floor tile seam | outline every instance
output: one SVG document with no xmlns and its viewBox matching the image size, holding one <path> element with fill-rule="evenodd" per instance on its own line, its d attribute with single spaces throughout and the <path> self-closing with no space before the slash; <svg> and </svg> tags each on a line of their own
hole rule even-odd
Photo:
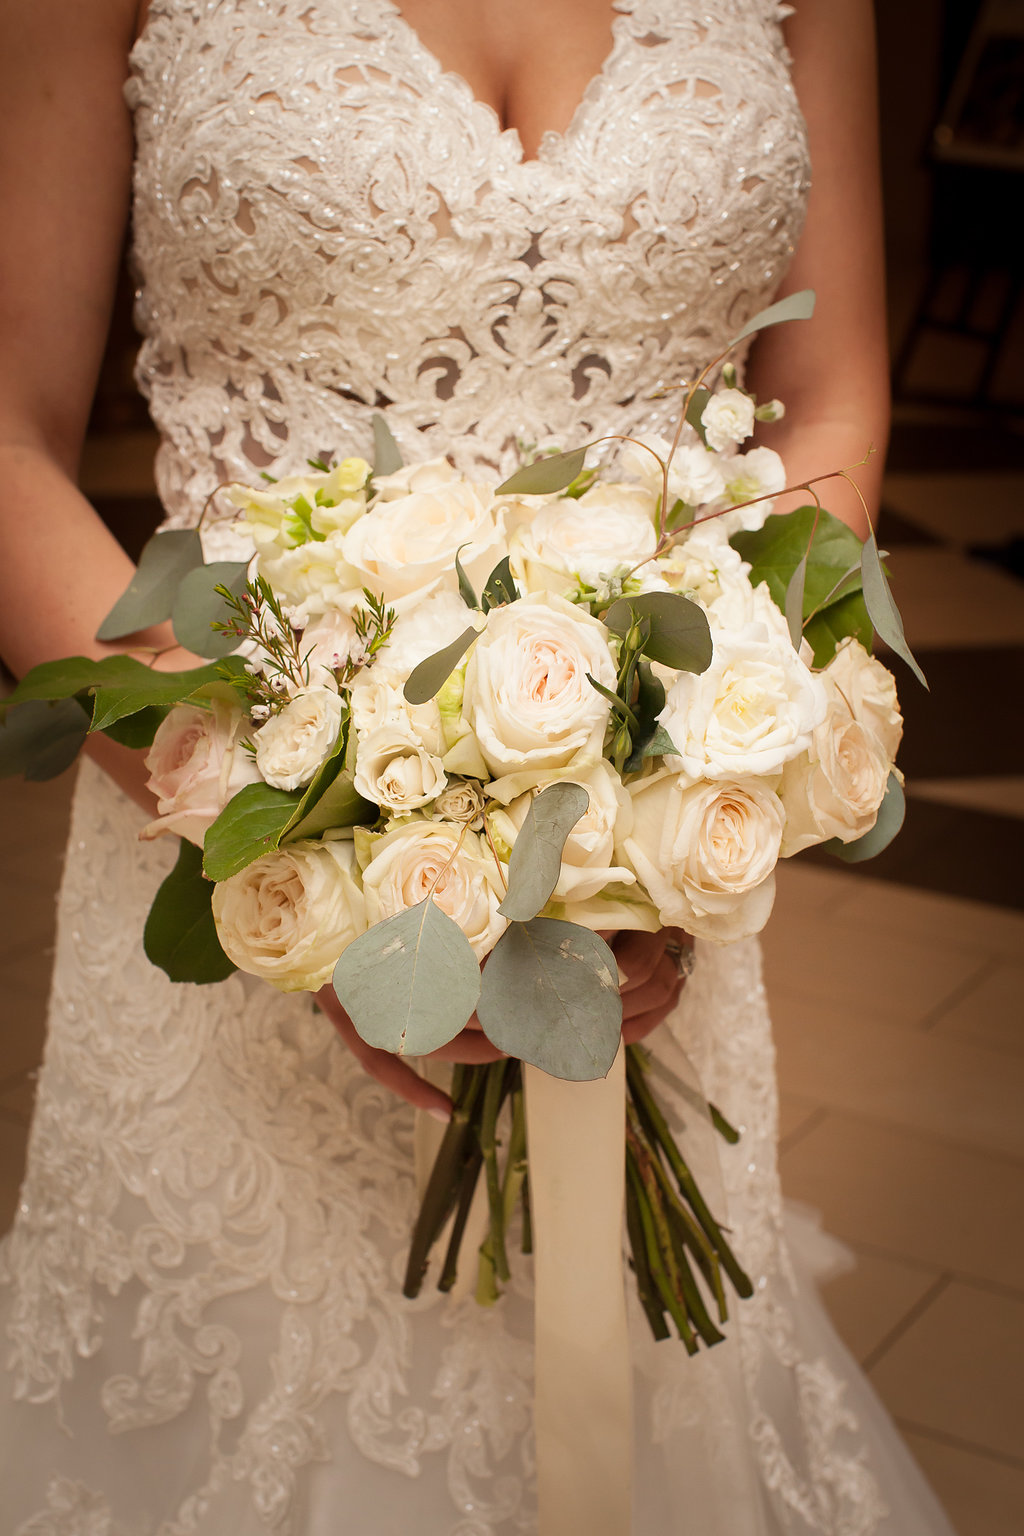
<svg viewBox="0 0 1024 1536">
<path fill-rule="evenodd" d="M 894 1417 L 897 1425 L 903 1433 L 913 1434 L 946 1446 L 980 1456 L 1014 1470 L 1024 1471 L 1024 1457 L 1016 1457 L 1009 1453 L 1003 1452 L 975 1441 L 926 1425 L 900 1415 Z"/>
<path fill-rule="evenodd" d="M 1024 1168 L 1024 1154 L 1018 1154 L 985 1144 L 948 1137 L 907 1122 L 874 1116 L 847 1106 L 826 1101 L 820 1104 L 824 1117 L 835 1116 L 844 1117 L 862 1124 L 907 1135 L 917 1141 L 939 1146 L 947 1151 L 966 1152 L 995 1161 L 1018 1171 Z"/>
<path fill-rule="evenodd" d="M 867 1239 L 846 1237 L 834 1231 L 825 1219 L 826 1230 L 853 1253 L 855 1257 L 875 1258 L 919 1271 L 936 1279 L 942 1274 L 947 1275 L 952 1283 L 967 1286 L 1024 1305 L 1024 1280 L 1019 1288 L 954 1266 L 941 1266 Z"/>
<path fill-rule="evenodd" d="M 990 955 L 970 977 L 966 978 L 943 1000 L 927 1013 L 916 1027 L 923 1032 L 931 1033 L 944 1016 L 968 997 L 990 976 L 998 970 L 1003 958 L 998 955 Z M 972 1044 L 985 1045 L 984 1041 L 976 1040 L 972 1036 Z"/>
<path fill-rule="evenodd" d="M 893 1347 L 928 1310 L 951 1284 L 950 1272 L 943 1270 L 926 1290 L 906 1311 L 861 1360 L 862 1369 L 868 1375 Z"/>
<path fill-rule="evenodd" d="M 808 1115 L 806 1120 L 783 1136 L 778 1137 L 778 1151 L 780 1157 L 800 1142 L 803 1138 L 817 1127 L 827 1115 L 827 1107 L 820 1105 L 815 1105 Z"/>
</svg>

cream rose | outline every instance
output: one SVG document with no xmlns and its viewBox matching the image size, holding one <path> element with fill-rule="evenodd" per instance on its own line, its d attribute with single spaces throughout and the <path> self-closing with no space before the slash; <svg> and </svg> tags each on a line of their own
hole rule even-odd
<svg viewBox="0 0 1024 1536">
<path fill-rule="evenodd" d="M 752 398 L 739 389 L 731 388 L 722 390 L 711 396 L 704 408 L 701 418 L 709 447 L 714 450 L 721 451 L 746 439 L 753 432 L 755 417 L 755 404 Z"/>
<path fill-rule="evenodd" d="M 425 805 L 436 798 L 446 786 L 447 778 L 439 757 L 431 754 L 396 725 L 386 725 L 358 739 L 354 786 L 363 797 L 394 815 L 402 815 Z"/>
<path fill-rule="evenodd" d="M 622 849 L 658 908 L 662 924 L 684 927 L 691 934 L 718 942 L 727 942 L 759 932 L 767 921 L 774 899 L 774 868 L 780 853 L 785 811 L 777 795 L 757 781 L 689 784 L 679 775 L 665 773 L 631 784 L 634 826 Z"/>
<path fill-rule="evenodd" d="M 810 751 L 785 766 L 779 792 L 788 816 L 781 854 L 787 857 L 809 846 L 834 837 L 846 843 L 863 836 L 874 824 L 887 787 L 890 764 L 877 738 L 859 722 L 852 719 L 846 704 L 839 700 L 823 724 L 815 730 Z"/>
<path fill-rule="evenodd" d="M 308 784 L 336 745 L 342 724 L 342 704 L 337 691 L 329 686 L 316 685 L 298 693 L 280 712 L 272 716 L 255 735 L 256 763 L 264 780 L 276 788 L 290 790 Z"/>
<path fill-rule="evenodd" d="M 577 500 L 562 497 L 549 502 L 515 531 L 509 545 L 514 572 L 524 580 L 528 591 L 546 590 L 563 591 L 578 577 L 595 588 L 606 578 L 625 567 L 630 569 L 647 561 L 654 553 L 658 539 L 654 524 L 656 500 L 650 492 L 639 487 L 604 483 L 593 487 Z"/>
<path fill-rule="evenodd" d="M 587 791 L 589 802 L 587 809 L 568 835 L 563 849 L 561 868 L 552 899 L 568 903 L 588 900 L 610 884 L 635 884 L 634 873 L 616 860 L 616 848 L 627 836 L 632 824 L 632 809 L 629 795 L 611 764 L 602 759 L 586 771 L 570 775 L 559 775 L 546 779 L 544 787 L 556 782 L 575 782 Z M 491 819 L 496 833 L 507 846 L 513 846 L 534 797 L 532 792 L 516 798 L 505 810 L 491 812 Z"/>
<path fill-rule="evenodd" d="M 897 698 L 896 683 L 892 674 L 853 637 L 847 637 L 839 645 L 833 658 L 821 675 L 828 684 L 842 695 L 855 718 L 874 733 L 890 762 L 894 761 L 902 736 L 903 722 Z"/>
<path fill-rule="evenodd" d="M 484 761 L 495 775 L 566 767 L 576 758 L 600 759 L 610 706 L 587 679 L 588 672 L 609 689 L 614 689 L 616 675 L 604 626 L 586 612 L 552 593 L 539 593 L 490 612 L 485 629 L 475 643 L 467 665 L 462 710 L 477 739 Z"/>
<path fill-rule="evenodd" d="M 492 488 L 459 479 L 440 484 L 436 489 L 412 491 L 406 495 L 374 504 L 344 537 L 341 548 L 355 587 L 367 586 L 401 611 L 408 610 L 439 586 L 457 592 L 456 554 L 477 592 L 506 552 L 500 518 L 495 514 Z"/>
<path fill-rule="evenodd" d="M 270 982 L 282 991 L 315 990 L 328 981 L 343 950 L 366 929 L 365 908 L 358 882 L 353 845 L 345 840 L 325 843 L 298 842 L 257 859 L 238 874 L 215 885 L 212 896 L 213 913 L 220 941 L 227 955 L 242 970 Z"/>
<path fill-rule="evenodd" d="M 172 832 L 201 847 L 207 830 L 239 788 L 261 780 L 252 753 L 242 746 L 248 725 L 238 705 L 219 699 L 211 699 L 208 706 L 176 705 L 161 723 L 144 760 L 150 775 L 146 785 L 157 798 L 159 815 L 141 834 L 145 839 Z"/>
<path fill-rule="evenodd" d="M 360 642 L 353 621 L 349 615 L 336 609 L 331 609 L 307 624 L 300 637 L 299 652 L 308 665 L 310 681 L 323 681 L 333 686 L 335 671 L 343 666 L 360 651 Z"/>
<path fill-rule="evenodd" d="M 657 562 L 672 589 L 692 595 L 715 620 L 718 627 L 733 630 L 741 628 L 755 617 L 754 593 L 748 577 L 750 567 L 728 543 L 717 535 L 714 523 L 705 528 L 698 527 Z"/>
<path fill-rule="evenodd" d="M 779 773 L 785 763 L 807 749 L 815 726 L 824 719 L 827 707 L 824 687 L 794 650 L 788 636 L 770 630 L 765 623 L 753 622 L 737 632 L 713 630 L 714 650 L 710 667 L 701 675 L 681 673 L 672 686 L 659 719 L 677 749 L 684 773 L 691 779 L 732 780 Z"/>
<path fill-rule="evenodd" d="M 468 824 L 472 831 L 482 830 L 486 798 L 479 785 L 470 779 L 455 779 L 436 798 L 430 815 L 432 820 L 460 824 Z"/>
<path fill-rule="evenodd" d="M 362 873 L 368 923 L 372 924 L 416 905 L 430 894 L 440 909 L 460 927 L 481 961 L 490 951 L 508 925 L 497 909 L 505 891 L 491 852 L 483 838 L 463 828 L 414 816 L 373 841 Z"/>
</svg>

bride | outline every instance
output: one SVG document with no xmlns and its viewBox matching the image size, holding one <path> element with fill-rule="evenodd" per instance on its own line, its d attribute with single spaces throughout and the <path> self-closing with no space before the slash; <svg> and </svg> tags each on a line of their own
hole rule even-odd
<svg viewBox="0 0 1024 1536">
<path fill-rule="evenodd" d="M 0 248 L 0 468 L 4 525 L 0 650 L 16 672 L 58 655 L 99 651 L 94 630 L 131 575 L 125 558 L 73 485 L 127 212 L 134 146 L 134 244 L 140 280 L 141 380 L 162 438 L 156 471 L 170 526 L 192 524 L 217 483 L 291 471 L 322 451 L 370 451 L 370 415 L 380 410 L 409 458 L 449 451 L 496 474 L 512 467 L 524 446 L 665 429 L 673 405 L 657 389 L 693 376 L 782 284 L 818 290 L 815 323 L 765 334 L 748 374 L 791 409 L 774 438 L 794 480 L 858 460 L 886 435 L 869 0 L 802 0 L 792 18 L 776 0 L 378 0 L 150 0 L 5 0 L 3 81 L 5 219 Z M 173 987 L 144 960 L 140 927 L 169 850 L 136 840 L 150 806 L 140 754 L 99 739 L 79 777 L 61 903 L 49 1040 L 18 1220 L 2 1251 L 0 1442 L 5 1530 L 24 1536 L 325 1536 L 501 1536 L 536 1531 L 529 1264 L 495 1310 L 428 1292 L 406 1303 L 398 1285 L 414 1206 L 411 1102 L 445 1115 L 444 1090 L 361 1045 L 328 999 L 328 1017 L 237 975 L 214 988 Z M 701 948 L 681 1002 L 662 939 L 624 948 L 627 1029 L 664 1055 L 683 1047 L 742 1138 L 722 1153 L 719 1198 L 756 1293 L 734 1313 L 728 1342 L 694 1360 L 633 1322 L 637 1535 L 941 1536 L 949 1526 L 796 1270 L 782 1233 L 772 1051 L 755 944 Z M 207 554 L 230 553 L 232 529 L 214 525 Z M 859 526 L 859 504 L 836 495 L 831 508 Z M 869 501 L 878 495 L 879 455 L 861 480 Z M 469 1031 L 455 1050 L 471 1057 L 482 1045 Z"/>
</svg>

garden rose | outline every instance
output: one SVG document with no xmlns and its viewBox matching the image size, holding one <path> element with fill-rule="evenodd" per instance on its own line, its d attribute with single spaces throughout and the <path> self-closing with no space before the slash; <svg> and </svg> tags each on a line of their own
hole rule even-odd
<svg viewBox="0 0 1024 1536">
<path fill-rule="evenodd" d="M 400 815 L 421 807 L 436 798 L 446 786 L 447 780 L 440 758 L 428 752 L 396 724 L 383 726 L 359 738 L 354 783 L 356 790 L 366 799 L 380 806 L 392 815 Z"/>
<path fill-rule="evenodd" d="M 732 780 L 779 773 L 784 763 L 807 749 L 813 729 L 826 716 L 825 689 L 794 650 L 787 634 L 771 631 L 766 623 L 754 621 L 735 633 L 713 629 L 714 652 L 710 667 L 702 674 L 680 673 L 671 688 L 659 719 L 677 749 L 683 770 L 690 779 Z"/>
<path fill-rule="evenodd" d="M 528 590 L 565 591 L 577 576 L 593 588 L 622 567 L 631 569 L 652 557 L 658 541 L 654 520 L 656 500 L 650 492 L 639 487 L 604 483 L 593 487 L 578 499 L 554 498 L 517 529 L 510 542 L 510 553 L 515 574 L 522 576 Z"/>
<path fill-rule="evenodd" d="M 864 835 L 874 825 L 888 782 L 890 764 L 877 738 L 851 715 L 845 703 L 839 700 L 824 722 L 815 730 L 809 752 L 785 765 L 779 792 L 786 810 L 787 820 L 782 852 L 784 857 L 833 837 L 847 843 Z"/>
<path fill-rule="evenodd" d="M 468 829 L 415 816 L 372 841 L 362 873 L 368 923 L 374 923 L 412 907 L 431 894 L 438 907 L 460 927 L 480 961 L 489 953 L 508 924 L 497 910 L 505 891 L 492 854 L 484 839 Z"/>
<path fill-rule="evenodd" d="M 144 760 L 150 774 L 146 785 L 156 797 L 160 814 L 141 834 L 145 839 L 172 832 L 201 847 L 207 830 L 234 794 L 245 785 L 261 780 L 253 755 L 242 746 L 248 727 L 239 706 L 215 697 L 206 706 L 176 705 L 160 724 Z"/>
<path fill-rule="evenodd" d="M 607 760 L 602 759 L 587 770 L 569 775 L 553 775 L 545 779 L 544 789 L 554 782 L 575 782 L 587 791 L 589 802 L 587 809 L 568 835 L 563 849 L 561 868 L 552 899 L 568 903 L 587 900 L 612 883 L 631 885 L 635 883 L 634 873 L 616 860 L 616 844 L 622 842 L 633 824 L 630 798 L 617 773 Z M 495 810 L 491 815 L 495 832 L 507 846 L 513 846 L 534 797 L 532 792 L 517 797 L 505 810 Z"/>
<path fill-rule="evenodd" d="M 309 783 L 318 769 L 329 756 L 337 742 L 342 722 L 342 704 L 337 691 L 330 686 L 316 685 L 299 692 L 255 734 L 256 764 L 266 782 L 277 788 L 291 790 Z"/>
<path fill-rule="evenodd" d="M 774 868 L 779 856 L 785 814 L 779 797 L 758 781 L 689 784 L 682 776 L 670 773 L 650 776 L 629 786 L 633 807 L 633 828 L 622 848 L 657 907 L 662 924 L 684 927 L 691 935 L 725 943 L 760 931 L 768 919 L 774 899 Z"/>
<path fill-rule="evenodd" d="M 593 762 L 600 758 L 610 705 L 587 680 L 588 672 L 607 688 L 614 689 L 616 675 L 604 626 L 586 612 L 552 593 L 538 593 L 490 612 L 485 629 L 475 643 L 467 665 L 462 710 L 476 737 L 485 762 L 495 775 L 567 767 L 579 754 Z"/>
<path fill-rule="evenodd" d="M 841 641 L 832 659 L 821 675 L 829 687 L 837 690 L 845 700 L 855 718 L 874 733 L 889 761 L 894 761 L 902 737 L 903 721 L 897 698 L 896 683 L 892 674 L 852 636 Z"/>
<path fill-rule="evenodd" d="M 241 970 L 268 981 L 283 991 L 316 990 L 330 979 L 341 952 L 366 929 L 364 902 L 357 878 L 354 849 L 350 841 L 297 842 L 259 858 L 237 874 L 215 885 L 212 896 L 213 913 L 220 941 L 227 955 Z"/>
</svg>

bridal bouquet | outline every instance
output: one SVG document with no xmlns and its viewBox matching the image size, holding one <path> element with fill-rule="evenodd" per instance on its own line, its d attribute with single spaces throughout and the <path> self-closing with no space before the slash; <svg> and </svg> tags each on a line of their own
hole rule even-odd
<svg viewBox="0 0 1024 1536">
<path fill-rule="evenodd" d="M 786 475 L 771 449 L 741 450 L 755 423 L 779 415 L 778 402 L 759 408 L 726 365 L 718 393 L 699 384 L 683 391 L 676 440 L 627 440 L 613 470 L 586 468 L 585 450 L 537 455 L 501 485 L 457 473 L 445 459 L 404 466 L 384 422 L 377 417 L 375 463 L 349 456 L 261 486 L 225 488 L 255 552 L 250 562 L 205 561 L 198 531 L 157 533 L 98 637 L 110 641 L 171 617 L 178 641 L 210 664 L 184 673 L 158 673 L 135 657 L 75 658 L 38 667 L 14 690 L 0 744 L 5 766 L 40 778 L 66 765 L 90 729 L 143 748 L 160 814 L 142 836 L 179 835 L 179 862 L 158 893 L 146 926 L 146 952 L 174 981 L 215 982 L 237 967 L 288 991 L 333 986 L 361 1036 L 375 1047 L 420 1056 L 446 1045 L 474 1015 L 508 1062 L 455 1069 L 454 1108 L 414 1237 L 406 1286 L 415 1295 L 433 1245 L 455 1213 L 441 1284 L 451 1285 L 470 1199 L 483 1170 L 490 1214 L 477 1295 L 489 1301 L 508 1274 L 505 1231 L 522 1196 L 529 1243 L 528 1180 L 520 1062 L 578 1081 L 606 1075 L 619 1047 L 622 1015 L 617 964 L 603 933 L 670 926 L 718 943 L 758 932 L 771 912 L 776 861 L 816 842 L 860 858 L 886 843 L 903 815 L 895 755 L 902 726 L 892 676 L 868 652 L 873 627 L 910 662 L 880 555 L 817 504 L 765 521 Z M 688 1348 L 721 1338 L 694 1275 L 701 1275 L 724 1321 L 723 1272 L 742 1295 L 751 1288 L 697 1189 L 654 1098 L 646 1052 L 630 1049 L 627 1142 L 629 1228 L 641 1301 L 659 1338 L 671 1317 Z M 800 312 L 800 298 L 772 307 L 741 334 Z"/>
</svg>

